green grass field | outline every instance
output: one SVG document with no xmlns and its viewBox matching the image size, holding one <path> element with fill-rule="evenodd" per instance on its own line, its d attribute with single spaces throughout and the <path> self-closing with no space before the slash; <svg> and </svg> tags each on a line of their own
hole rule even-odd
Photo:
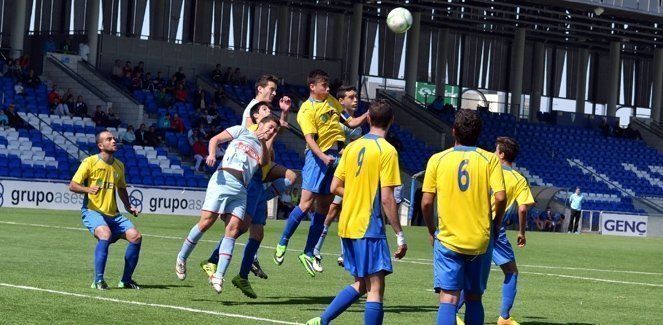
<svg viewBox="0 0 663 325">
<path fill-rule="evenodd" d="M 302 323 L 320 313 L 340 289 L 352 281 L 351 277 L 335 264 L 338 242 L 331 235 L 327 242 L 325 272 L 310 279 L 295 257 L 303 246 L 309 223 L 303 223 L 291 242 L 285 263 L 278 268 L 270 258 L 284 223 L 280 221 L 269 221 L 260 254 L 262 264 L 269 276 L 268 280 L 249 278 L 260 298 L 253 300 L 245 297 L 228 282 L 221 296 L 212 291 L 197 264 L 209 254 L 222 232 L 220 223 L 207 233 L 190 258 L 188 279 L 179 282 L 174 273 L 175 258 L 184 237 L 196 219 L 191 217 L 143 215 L 133 221 L 144 236 L 141 257 L 135 278 L 144 288 L 139 291 L 114 289 L 102 293 L 89 288 L 93 273 L 92 263 L 95 240 L 81 225 L 79 213 L 73 211 L 59 212 L 41 210 L 0 208 L 0 323 L 195 323 L 248 324 L 278 322 Z M 650 238 L 626 238 L 592 235 L 529 233 L 527 247 L 516 250 L 520 271 L 518 294 L 512 315 L 523 324 L 657 324 L 663 321 L 663 240 Z M 405 260 L 394 264 L 395 273 L 388 277 L 385 301 L 385 324 L 434 324 L 437 308 L 437 297 L 432 291 L 431 249 L 424 228 L 406 228 L 409 250 Z M 487 323 L 495 323 L 499 311 L 502 273 L 494 268 L 484 299 Z M 121 275 L 125 242 L 119 242 L 111 247 L 105 279 L 114 287 Z M 360 324 L 363 319 L 363 303 L 357 303 L 337 319 L 336 324 Z M 237 247 L 229 272 L 233 276 L 237 273 L 244 245 Z M 237 243 L 244 243 L 247 238 L 243 237 Z"/>
</svg>

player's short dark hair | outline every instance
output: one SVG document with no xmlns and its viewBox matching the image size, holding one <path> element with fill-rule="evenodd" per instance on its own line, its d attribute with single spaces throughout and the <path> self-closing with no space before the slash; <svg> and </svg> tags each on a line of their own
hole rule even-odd
<svg viewBox="0 0 663 325">
<path fill-rule="evenodd" d="M 261 75 L 255 83 L 255 87 L 256 95 L 258 92 L 258 87 L 263 87 L 263 88 L 267 86 L 269 82 L 274 82 L 277 86 L 278 84 L 278 79 L 276 76 L 269 74 L 264 74 L 266 75 Z"/>
<path fill-rule="evenodd" d="M 387 100 L 383 99 L 377 99 L 370 103 L 369 110 L 370 126 L 377 127 L 386 130 L 389 126 L 389 124 L 393 121 L 394 115 L 393 110 L 391 104 Z"/>
<path fill-rule="evenodd" d="M 461 109 L 456 113 L 453 127 L 455 139 L 459 144 L 467 146 L 475 146 L 482 130 L 482 121 L 476 111 L 465 109 Z"/>
<path fill-rule="evenodd" d="M 342 99 L 346 97 L 347 93 L 352 91 L 356 92 L 357 90 L 355 86 L 347 85 L 343 85 L 337 90 L 336 97 L 338 99 Z"/>
<path fill-rule="evenodd" d="M 504 159 L 509 162 L 513 162 L 516 158 L 520 151 L 519 144 L 515 139 L 508 137 L 498 137 L 496 140 L 496 144 L 499 149 L 504 155 Z"/>
<path fill-rule="evenodd" d="M 267 106 L 270 110 L 271 111 L 273 109 L 272 104 L 266 101 L 260 101 L 252 106 L 250 109 L 250 117 L 253 123 L 257 123 L 257 121 L 255 119 L 254 114 L 256 114 L 258 113 L 261 106 Z"/>
<path fill-rule="evenodd" d="M 324 71 L 320 69 L 315 69 L 310 72 L 307 78 L 307 85 L 315 84 L 319 82 L 328 82 L 329 78 L 328 74 Z"/>
<path fill-rule="evenodd" d="M 99 131 L 95 136 L 95 140 L 96 144 L 103 142 L 103 139 L 101 137 L 102 134 L 107 133 L 111 133 L 111 134 L 113 133 L 107 130 L 101 130 L 103 131 Z"/>
<path fill-rule="evenodd" d="M 265 123 L 274 122 L 279 127 L 281 126 L 279 118 L 273 115 L 269 115 L 260 120 L 259 124 L 260 123 L 265 124 Z"/>
</svg>

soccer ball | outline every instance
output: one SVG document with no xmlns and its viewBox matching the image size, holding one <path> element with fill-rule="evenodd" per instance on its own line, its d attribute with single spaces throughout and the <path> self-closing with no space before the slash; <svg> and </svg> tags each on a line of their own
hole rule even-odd
<svg viewBox="0 0 663 325">
<path fill-rule="evenodd" d="M 387 17 L 387 24 L 390 30 L 396 33 L 405 33 L 411 27 L 413 19 L 412 15 L 410 11 L 402 7 L 398 7 L 390 11 Z"/>
</svg>

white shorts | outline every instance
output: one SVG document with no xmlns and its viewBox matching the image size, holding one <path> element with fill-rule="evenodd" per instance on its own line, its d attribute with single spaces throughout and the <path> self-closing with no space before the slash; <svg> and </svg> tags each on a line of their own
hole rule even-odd
<svg viewBox="0 0 663 325">
<path fill-rule="evenodd" d="M 336 195 L 334 198 L 332 203 L 337 205 L 341 205 L 342 201 L 343 201 L 343 197 Z"/>
<path fill-rule="evenodd" d="M 223 170 L 217 170 L 212 176 L 209 181 L 204 202 L 201 210 L 222 214 L 230 214 L 244 221 L 247 201 L 247 191 L 243 184 L 233 175 Z"/>
</svg>

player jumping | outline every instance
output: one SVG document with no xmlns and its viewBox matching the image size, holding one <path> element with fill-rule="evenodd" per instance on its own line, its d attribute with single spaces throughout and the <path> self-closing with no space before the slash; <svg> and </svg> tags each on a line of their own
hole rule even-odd
<svg viewBox="0 0 663 325">
<path fill-rule="evenodd" d="M 482 121 L 475 111 L 461 109 L 456 114 L 452 130 L 456 146 L 432 156 L 427 163 L 423 186 L 422 208 L 431 242 L 434 246 L 434 290 L 440 294 L 437 324 L 456 324 L 457 306 L 461 290 L 465 291 L 466 301 L 465 323 L 473 325 L 484 323 L 484 313 L 481 298 L 486 285 L 489 269 L 484 266 L 484 256 L 489 250 L 491 239 L 491 231 L 496 236 L 504 214 L 506 198 L 503 174 L 499 158 L 494 154 L 475 147 L 482 128 Z M 438 229 L 435 229 L 433 203 L 437 197 Z M 494 197 L 494 218 L 492 218 L 491 201 L 491 192 Z"/>
<path fill-rule="evenodd" d="M 309 325 L 327 324 L 337 317 L 362 296 L 367 293 L 364 317 L 364 324 L 381 324 L 384 316 L 382 301 L 385 288 L 385 276 L 393 272 L 382 213 L 383 210 L 397 236 L 398 248 L 393 256 L 398 260 L 405 256 L 407 247 L 397 214 L 397 208 L 393 193 L 395 187 L 401 185 L 397 150 L 383 138 L 393 121 L 393 110 L 385 100 L 377 100 L 370 105 L 369 116 L 370 132 L 366 135 L 350 144 L 342 155 L 331 186 L 333 193 L 348 198 L 344 203 L 339 220 L 339 235 L 343 240 L 344 268 L 355 277 L 355 282 L 342 290 L 320 316 L 307 321 Z"/>
<path fill-rule="evenodd" d="M 116 200 L 116 191 L 126 210 L 134 216 L 138 216 L 138 210 L 131 206 L 126 188 L 124 164 L 113 156 L 117 149 L 117 140 L 111 132 L 103 131 L 96 135 L 96 142 L 100 154 L 88 157 L 82 161 L 69 186 L 70 191 L 84 195 L 85 199 L 81 210 L 83 223 L 98 241 L 94 255 L 95 280 L 90 287 L 101 290 L 107 290 L 108 286 L 104 279 L 104 273 L 110 244 L 122 238 L 129 242 L 125 254 L 125 265 L 122 278 L 118 285 L 118 288 L 139 289 L 139 285 L 131 278 L 138 262 L 141 245 L 141 234 L 134 226 L 131 221 L 118 212 Z"/>
</svg>

